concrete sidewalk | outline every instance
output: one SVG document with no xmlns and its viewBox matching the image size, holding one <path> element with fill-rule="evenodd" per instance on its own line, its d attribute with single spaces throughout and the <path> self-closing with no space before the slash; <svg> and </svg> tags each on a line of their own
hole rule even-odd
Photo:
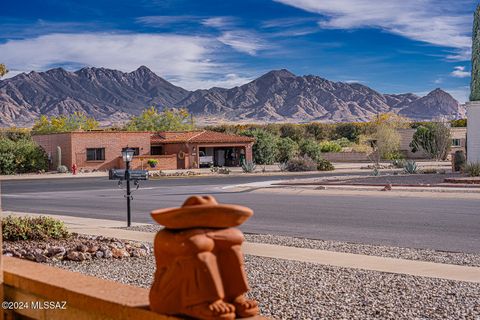
<svg viewBox="0 0 480 320">
<path fill-rule="evenodd" d="M 406 274 L 416 276 L 480 283 L 480 267 L 474 267 L 409 260 L 329 251 L 300 248 L 258 243 L 247 243 L 243 246 L 245 254 L 278 259 L 292 260 L 311 263 L 321 264 L 339 267 L 360 269 L 391 273 Z M 82 234 L 97 235 L 144 242 L 153 242 L 155 233 L 118 229 L 125 226 L 125 222 L 64 216 L 53 216 L 65 222 L 70 231 Z M 3 212 L 4 215 L 12 214 L 21 216 L 26 215 L 38 215 L 22 213 Z M 133 224 L 137 226 L 146 224 Z"/>
</svg>

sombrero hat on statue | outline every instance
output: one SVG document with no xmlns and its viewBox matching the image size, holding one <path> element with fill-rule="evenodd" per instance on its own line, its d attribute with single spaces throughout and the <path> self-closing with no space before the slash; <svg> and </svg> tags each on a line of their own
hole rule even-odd
<svg viewBox="0 0 480 320">
<path fill-rule="evenodd" d="M 198 227 L 225 228 L 240 225 L 253 215 L 253 211 L 247 207 L 236 205 L 218 204 L 214 197 L 210 196 L 192 196 L 186 200 L 180 208 L 174 208 L 158 209 L 151 212 L 152 218 L 159 224 L 171 229 L 182 229 Z"/>
</svg>

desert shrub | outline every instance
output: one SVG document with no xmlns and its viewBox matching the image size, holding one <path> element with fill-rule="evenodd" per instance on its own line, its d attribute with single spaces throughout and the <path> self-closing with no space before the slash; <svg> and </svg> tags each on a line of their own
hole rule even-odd
<svg viewBox="0 0 480 320">
<path fill-rule="evenodd" d="M 0 174 L 10 174 L 21 173 L 36 172 L 42 170 L 46 170 L 48 167 L 48 159 L 43 149 L 39 146 L 31 139 L 23 138 L 16 140 L 12 140 L 8 138 L 0 138 Z"/>
<path fill-rule="evenodd" d="M 411 174 L 415 174 L 418 173 L 418 166 L 416 162 L 412 160 L 407 160 L 404 166 L 404 169 L 405 173 Z"/>
<path fill-rule="evenodd" d="M 326 140 L 331 139 L 333 129 L 333 125 L 331 124 L 318 123 L 314 122 L 316 123 L 310 123 L 305 125 L 305 131 L 308 136 L 312 137 L 317 140 Z"/>
<path fill-rule="evenodd" d="M 384 155 L 384 159 L 389 160 L 401 160 L 405 158 L 405 157 L 399 150 L 395 150 L 393 151 L 388 152 Z"/>
<path fill-rule="evenodd" d="M 357 142 L 360 133 L 357 126 L 353 123 L 340 123 L 342 124 L 338 124 L 335 128 L 334 135 L 334 139 L 346 138 L 347 139 L 352 142 Z"/>
<path fill-rule="evenodd" d="M 293 140 L 291 138 L 287 137 L 288 138 L 282 138 L 278 139 L 277 144 L 277 162 L 283 163 L 297 156 L 298 156 L 299 152 L 300 152 L 298 144 Z"/>
<path fill-rule="evenodd" d="M 303 126 L 296 124 L 282 124 L 280 127 L 280 137 L 284 138 L 288 137 L 297 142 L 301 140 L 305 137 L 305 130 Z"/>
<path fill-rule="evenodd" d="M 261 129 L 254 129 L 242 132 L 242 135 L 252 137 L 256 140 L 253 146 L 253 154 L 254 160 L 257 164 L 264 165 L 273 164 L 277 157 L 277 137 L 271 133 L 265 130 Z"/>
<path fill-rule="evenodd" d="M 331 162 L 325 159 L 320 159 L 322 160 L 317 161 L 317 170 L 320 171 L 331 171 L 335 170 L 335 168 Z"/>
<path fill-rule="evenodd" d="M 467 163 L 465 166 L 464 172 L 469 176 L 472 177 L 479 177 L 480 175 L 480 163 L 478 162 L 474 162 L 476 163 Z"/>
<path fill-rule="evenodd" d="M 453 161 L 454 163 L 454 172 L 463 171 L 466 163 L 466 159 L 464 151 L 460 150 L 459 150 L 455 152 Z"/>
<path fill-rule="evenodd" d="M 317 169 L 317 162 L 305 155 L 303 156 L 296 157 L 294 158 L 289 160 L 287 163 L 286 168 L 287 166 L 287 171 L 293 172 L 312 171 L 318 170 Z"/>
<path fill-rule="evenodd" d="M 305 139 L 301 141 L 299 145 L 300 149 L 300 155 L 303 156 L 307 156 L 311 159 L 315 161 L 317 161 L 321 159 L 321 147 L 319 143 L 316 140 L 312 139 Z"/>
<path fill-rule="evenodd" d="M 352 142 L 347 139 L 348 138 L 343 137 L 339 139 L 332 141 L 338 144 L 343 148 L 352 146 Z"/>
<path fill-rule="evenodd" d="M 242 161 L 242 162 L 241 166 L 244 173 L 252 173 L 254 172 L 256 168 L 256 164 L 252 161 Z"/>
<path fill-rule="evenodd" d="M 340 152 L 342 151 L 342 147 L 337 143 L 333 141 L 323 141 L 319 143 L 321 151 L 322 152 Z"/>
<path fill-rule="evenodd" d="M 403 169 L 405 167 L 406 161 L 405 159 L 395 159 L 392 161 L 392 165 L 396 168 Z"/>
<path fill-rule="evenodd" d="M 52 238 L 55 239 L 64 238 L 68 236 L 68 232 L 63 222 L 57 219 L 43 216 L 35 217 L 23 217 L 7 216 L 2 219 L 2 231 L 3 239 L 7 241 L 28 240 L 43 240 Z"/>
<path fill-rule="evenodd" d="M 451 120 L 450 122 L 452 127 L 467 127 L 467 119 L 459 119 L 455 120 Z"/>
</svg>

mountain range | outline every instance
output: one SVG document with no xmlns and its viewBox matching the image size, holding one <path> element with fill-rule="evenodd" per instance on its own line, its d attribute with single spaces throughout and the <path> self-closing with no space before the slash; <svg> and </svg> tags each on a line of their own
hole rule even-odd
<svg viewBox="0 0 480 320">
<path fill-rule="evenodd" d="M 129 73 L 103 68 L 88 67 L 72 72 L 57 68 L 42 72 L 22 73 L 11 78 L 0 81 L 0 126 L 30 126 L 41 114 L 49 116 L 82 112 L 106 124 L 110 124 L 123 121 L 152 105 L 159 107 L 186 107 L 200 123 L 212 123 L 221 121 L 240 122 L 306 122 L 310 121 L 331 122 L 368 121 L 379 113 L 394 112 L 414 120 L 430 120 L 441 117 L 454 118 L 464 117 L 466 111 L 451 95 L 440 89 L 436 89 L 422 98 L 412 93 L 400 94 L 382 94 L 362 84 L 354 83 L 334 82 L 314 75 L 298 76 L 284 69 L 271 71 L 246 84 L 228 89 L 216 87 L 206 90 L 189 91 L 174 85 L 157 75 L 145 66 L 141 66 L 136 70 Z"/>
</svg>

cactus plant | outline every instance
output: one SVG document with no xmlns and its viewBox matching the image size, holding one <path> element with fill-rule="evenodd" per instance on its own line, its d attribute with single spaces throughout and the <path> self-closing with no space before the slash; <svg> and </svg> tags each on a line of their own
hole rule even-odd
<svg viewBox="0 0 480 320">
<path fill-rule="evenodd" d="M 472 38 L 472 67 L 471 88 L 470 101 L 480 101 L 480 5 L 478 5 L 474 15 L 474 20 Z"/>
<path fill-rule="evenodd" d="M 405 173 L 411 174 L 415 174 L 418 173 L 418 166 L 416 162 L 412 160 L 410 160 L 406 162 L 404 168 Z"/>
<path fill-rule="evenodd" d="M 59 171 L 59 169 L 62 165 L 62 151 L 60 146 L 57 146 L 57 171 Z"/>
</svg>

